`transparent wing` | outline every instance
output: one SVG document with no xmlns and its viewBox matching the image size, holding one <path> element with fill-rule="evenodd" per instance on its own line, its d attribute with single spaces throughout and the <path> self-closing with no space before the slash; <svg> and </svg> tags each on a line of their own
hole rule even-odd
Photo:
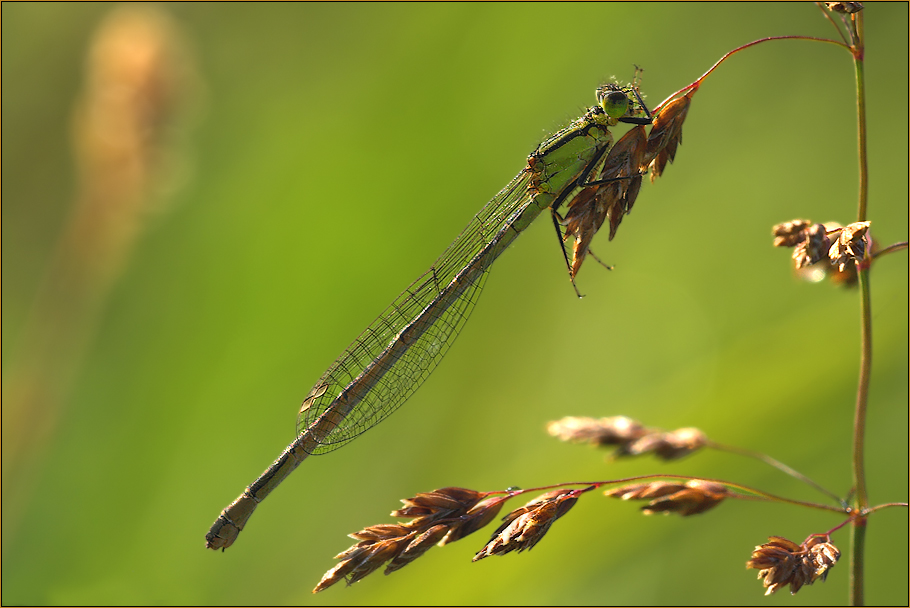
<svg viewBox="0 0 910 608">
<path fill-rule="evenodd" d="M 489 267 L 496 255 L 480 260 L 482 270 L 453 280 L 484 251 L 486 246 L 501 235 L 531 202 L 529 189 L 530 173 L 523 171 L 481 210 L 427 272 L 415 281 L 347 348 L 322 377 L 304 401 L 297 422 L 298 435 L 302 433 L 331 407 L 336 407 L 341 394 L 357 394 L 356 401 L 346 414 L 335 416 L 335 426 L 321 438 L 312 453 L 319 454 L 334 450 L 384 420 L 416 391 L 441 361 L 468 318 L 480 295 Z M 415 335 L 401 356 L 391 357 L 386 356 L 396 341 L 406 341 L 402 330 L 412 331 L 416 319 L 423 315 Z M 365 391 L 357 391 L 358 385 L 369 386 Z"/>
</svg>

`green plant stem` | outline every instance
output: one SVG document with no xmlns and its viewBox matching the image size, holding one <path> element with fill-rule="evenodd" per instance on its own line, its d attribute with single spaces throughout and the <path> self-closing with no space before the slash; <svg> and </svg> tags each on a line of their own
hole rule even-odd
<svg viewBox="0 0 910 608">
<path fill-rule="evenodd" d="M 858 271 L 861 301 L 861 350 L 860 373 L 854 424 L 853 466 L 854 470 L 855 498 L 855 505 L 857 509 L 862 510 L 868 508 L 868 498 L 864 472 L 864 438 L 867 404 L 871 372 L 872 356 L 871 297 L 870 291 L 869 268 Z"/>
<path fill-rule="evenodd" d="M 876 259 L 884 255 L 890 254 L 899 251 L 908 249 L 908 242 L 904 241 L 906 242 L 901 242 L 890 245 L 874 253 L 874 258 Z"/>
<path fill-rule="evenodd" d="M 861 514 L 868 506 L 868 499 L 864 469 L 864 444 L 867 403 L 871 372 L 872 354 L 871 299 L 869 282 L 869 268 L 858 270 L 861 304 L 861 349 L 860 372 L 854 423 L 853 462 L 854 486 L 856 490 L 855 507 Z M 865 515 L 861 515 L 852 521 L 851 532 L 851 548 L 850 603 L 854 606 L 864 606 L 864 554 L 867 519 Z"/>
<path fill-rule="evenodd" d="M 748 492 L 751 494 L 732 494 L 728 497 L 743 500 L 778 502 L 844 514 L 845 510 L 841 507 L 837 507 L 782 497 L 746 486 L 724 481 L 709 479 L 703 480 L 722 484 L 728 487 Z"/>
<path fill-rule="evenodd" d="M 864 562 L 863 558 L 865 546 L 866 528 L 867 519 L 864 517 L 858 517 L 852 521 L 851 532 L 851 552 L 850 567 L 851 571 L 849 588 L 850 606 L 864 606 Z"/>
<path fill-rule="evenodd" d="M 827 489 L 801 473 L 779 461 L 765 454 L 751 450 L 734 446 L 730 446 L 722 444 L 709 440 L 706 445 L 714 449 L 757 459 L 811 486 L 826 495 L 830 497 L 843 506 L 846 507 L 846 501 L 833 492 Z"/>
<path fill-rule="evenodd" d="M 868 187 L 868 169 L 865 94 L 864 67 L 863 57 L 864 53 L 862 33 L 862 13 L 858 13 L 857 24 L 859 32 L 859 42 L 853 51 L 856 80 L 857 102 L 858 134 L 859 163 L 860 168 L 858 222 L 866 221 L 867 213 Z"/>
<path fill-rule="evenodd" d="M 905 508 L 910 507 L 910 504 L 906 503 L 893 502 L 891 503 L 885 503 L 877 505 L 866 510 L 862 515 L 868 515 L 876 511 L 881 510 L 886 508 L 901 507 Z"/>
<path fill-rule="evenodd" d="M 855 506 L 860 515 L 853 520 L 851 528 L 851 570 L 849 590 L 850 604 L 856 606 L 864 605 L 864 554 L 867 519 L 863 513 L 868 506 L 868 499 L 864 466 L 865 426 L 872 360 L 872 338 L 870 281 L 868 268 L 858 268 L 858 274 L 861 304 L 861 347 L 860 370 L 854 422 L 853 461 L 853 473 L 855 492 Z M 859 188 L 858 221 L 865 221 L 867 216 L 868 184 L 866 113 L 864 77 L 864 45 L 863 16 L 861 11 L 855 15 L 852 53 L 854 60 L 856 79 L 859 159 Z"/>
</svg>

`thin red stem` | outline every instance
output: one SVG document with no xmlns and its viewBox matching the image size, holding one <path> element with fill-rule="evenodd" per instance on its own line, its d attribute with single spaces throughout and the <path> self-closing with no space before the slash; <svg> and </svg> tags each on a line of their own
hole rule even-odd
<svg viewBox="0 0 910 608">
<path fill-rule="evenodd" d="M 834 27 L 838 32 L 845 44 L 845 45 L 849 44 L 842 30 L 832 18 L 829 11 L 824 7 L 823 7 L 821 2 L 814 3 L 819 7 L 825 17 Z"/>
<path fill-rule="evenodd" d="M 899 251 L 908 249 L 908 242 L 905 241 L 892 244 L 878 251 L 874 252 L 872 258 L 876 259 L 882 256 Z"/>
<path fill-rule="evenodd" d="M 883 503 L 867 509 L 862 512 L 862 516 L 867 516 L 872 513 L 879 510 L 886 508 L 897 507 L 903 507 L 905 508 L 910 507 L 910 504 L 903 502 L 892 502 L 890 503 Z"/>
<path fill-rule="evenodd" d="M 650 479 L 671 479 L 708 481 L 747 492 L 755 496 L 741 495 L 736 495 L 735 498 L 750 500 L 763 500 L 780 502 L 840 513 L 845 513 L 844 508 L 785 498 L 746 486 L 728 481 L 681 475 L 663 474 L 644 475 L 610 480 L 570 482 L 510 491 L 497 491 L 485 493 L 487 495 L 506 494 L 508 498 L 531 492 L 536 492 L 578 485 L 592 486 L 583 491 L 590 491 L 606 485 L 610 485 Z"/>
<path fill-rule="evenodd" d="M 730 51 L 723 56 L 708 70 L 700 77 L 692 83 L 672 94 L 667 98 L 655 107 L 652 111 L 657 112 L 667 103 L 679 95 L 687 92 L 691 90 L 697 90 L 705 79 L 722 63 L 728 58 L 734 54 L 747 48 L 766 42 L 777 40 L 801 40 L 822 42 L 834 44 L 850 50 L 850 47 L 844 43 L 829 39 L 816 37 L 795 35 L 788 35 L 786 36 L 776 36 L 759 39 L 745 44 Z"/>
<path fill-rule="evenodd" d="M 835 493 L 827 489 L 801 473 L 790 467 L 765 454 L 751 450 L 734 446 L 729 446 L 711 441 L 706 445 L 715 449 L 741 455 L 757 459 L 795 478 L 804 482 L 837 501 L 842 507 L 846 506 L 846 502 Z"/>
</svg>

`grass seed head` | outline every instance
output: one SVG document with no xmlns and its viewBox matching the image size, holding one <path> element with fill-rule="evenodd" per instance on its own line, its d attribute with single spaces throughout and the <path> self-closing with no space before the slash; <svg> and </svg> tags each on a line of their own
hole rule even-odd
<svg viewBox="0 0 910 608">
<path fill-rule="evenodd" d="M 648 483 L 632 484 L 621 486 L 604 491 L 605 496 L 621 498 L 623 500 L 631 500 L 650 499 L 665 496 L 680 491 L 686 487 L 683 483 L 663 481 L 657 481 Z"/>
<path fill-rule="evenodd" d="M 453 487 L 448 487 L 425 493 L 421 493 L 412 498 L 401 500 L 406 506 L 391 513 L 392 517 L 411 517 L 415 519 L 407 525 L 426 529 L 440 520 L 458 517 L 466 513 L 486 495 L 482 493 L 463 488 Z"/>
<path fill-rule="evenodd" d="M 848 225 L 841 230 L 836 242 L 829 247 L 828 254 L 832 264 L 837 267 L 838 271 L 843 272 L 849 263 L 859 263 L 863 261 L 867 249 L 866 244 L 866 236 L 871 222 L 864 222 L 856 222 Z"/>
<path fill-rule="evenodd" d="M 703 480 L 690 480 L 685 483 L 662 481 L 622 486 L 605 491 L 605 496 L 616 497 L 626 500 L 651 500 L 641 509 L 645 514 L 662 513 L 676 513 L 685 516 L 702 513 L 716 506 L 730 495 L 725 485 Z"/>
<path fill-rule="evenodd" d="M 446 538 L 449 543 L 486 525 L 498 512 L 502 502 L 496 503 L 491 499 L 485 500 L 486 494 L 463 488 L 447 487 L 402 500 L 404 507 L 391 513 L 395 517 L 411 517 L 410 521 L 400 524 L 380 524 L 368 527 L 349 536 L 359 542 L 334 557 L 342 561 L 326 573 L 313 592 L 319 592 L 346 578 L 349 585 L 363 578 L 389 561 L 385 575 L 398 570 L 422 555 L 434 545 Z M 454 538 L 448 539 L 450 532 Z"/>
<path fill-rule="evenodd" d="M 503 555 L 510 552 L 529 550 L 540 541 L 555 521 L 571 509 L 577 500 L 577 491 L 562 489 L 546 493 L 532 500 L 524 506 L 509 513 L 504 519 L 504 523 L 498 528 L 484 548 L 476 554 L 472 561 L 477 561 L 491 555 Z"/>
<path fill-rule="evenodd" d="M 864 7 L 862 3 L 858 2 L 825 2 L 826 7 L 830 10 L 834 12 L 849 14 L 855 13 L 861 11 Z"/>
<path fill-rule="evenodd" d="M 353 584 L 379 568 L 386 562 L 394 558 L 403 552 L 413 538 L 417 536 L 417 532 L 409 530 L 404 526 L 396 526 L 400 536 L 393 536 L 396 527 L 383 525 L 368 528 L 361 532 L 350 535 L 355 538 L 365 538 L 361 542 L 338 555 L 335 559 L 343 559 L 340 563 L 326 573 L 317 586 L 313 589 L 313 593 L 319 592 L 346 578 L 348 586 Z"/>
<path fill-rule="evenodd" d="M 804 239 L 797 244 L 792 257 L 794 258 L 796 269 L 815 264 L 824 259 L 830 246 L 830 242 L 824 224 L 814 224 L 804 231 Z"/>
<path fill-rule="evenodd" d="M 407 533 L 408 529 L 403 525 L 397 524 L 381 524 L 370 526 L 359 532 L 348 535 L 356 540 L 374 542 L 380 541 L 401 536 Z"/>
<path fill-rule="evenodd" d="M 366 548 L 364 556 L 347 575 L 347 583 L 349 586 L 360 580 L 378 569 L 384 564 L 398 555 L 405 549 L 414 535 L 414 533 L 409 533 L 402 537 L 387 540 L 373 544 Z"/>
<path fill-rule="evenodd" d="M 624 416 L 617 416 L 598 419 L 587 417 L 567 417 L 548 423 L 548 433 L 563 441 L 581 443 L 590 443 L 598 446 L 624 444 L 633 441 L 646 434 L 648 430 L 639 422 Z"/>
<path fill-rule="evenodd" d="M 641 437 L 620 448 L 621 455 L 637 456 L 648 453 L 652 453 L 664 460 L 672 460 L 681 458 L 694 452 L 706 445 L 707 437 L 703 432 L 696 428 L 688 427 L 669 432 L 652 432 Z"/>
<path fill-rule="evenodd" d="M 829 570 L 840 559 L 840 553 L 836 546 L 824 540 L 823 537 L 813 537 L 810 541 L 806 543 L 808 547 L 808 561 L 811 565 L 813 569 L 811 580 L 809 584 L 820 578 L 825 581 Z"/>
<path fill-rule="evenodd" d="M 611 183 L 606 185 L 586 188 L 573 198 L 569 205 L 569 209 L 566 216 L 566 228 L 563 241 L 573 238 L 571 275 L 574 279 L 582 265 L 594 236 L 600 229 L 613 203 L 615 187 Z"/>
<path fill-rule="evenodd" d="M 447 525 L 439 524 L 430 528 L 412 539 L 401 552 L 396 555 L 389 563 L 383 573 L 387 575 L 403 567 L 422 555 L 445 536 L 449 529 Z"/>
<path fill-rule="evenodd" d="M 801 219 L 791 220 L 774 226 L 772 230 L 775 237 L 773 244 L 776 247 L 793 247 L 806 239 L 805 230 L 812 225 L 812 221 Z"/>
<path fill-rule="evenodd" d="M 676 151 L 682 140 L 682 127 L 687 115 L 695 89 L 692 89 L 684 95 L 675 99 L 662 108 L 654 120 L 648 139 L 647 148 L 641 168 L 643 170 L 650 169 L 652 182 L 662 174 L 668 162 L 672 163 L 675 158 Z"/>
<path fill-rule="evenodd" d="M 572 278 L 579 271 L 594 235 L 599 231 L 605 220 L 609 219 L 610 227 L 609 240 L 613 239 L 623 216 L 629 213 L 638 195 L 641 185 L 640 167 L 644 161 L 644 157 L 647 146 L 647 135 L 643 124 L 629 130 L 609 151 L 600 170 L 593 176 L 593 180 L 617 180 L 585 188 L 568 203 L 568 211 L 565 219 L 566 229 L 564 240 L 574 237 L 572 268 Z"/>
<path fill-rule="evenodd" d="M 688 516 L 702 513 L 713 508 L 722 502 L 728 495 L 727 487 L 721 484 L 700 480 L 691 480 L 686 483 L 684 488 L 674 493 L 653 500 L 641 510 L 646 514 L 661 513 L 677 513 L 682 516 Z"/>
<path fill-rule="evenodd" d="M 801 278 L 815 283 L 828 278 L 836 284 L 847 286 L 855 285 L 857 281 L 857 264 L 861 264 L 868 259 L 874 259 L 876 244 L 869 230 L 870 222 L 856 222 L 845 227 L 835 222 L 813 223 L 809 220 L 798 219 L 773 226 L 774 246 L 781 247 L 794 247 L 793 258 L 796 270 Z"/>
<path fill-rule="evenodd" d="M 461 539 L 484 527 L 494 519 L 500 511 L 505 501 L 503 497 L 490 497 L 476 504 L 464 515 L 459 518 L 456 522 L 449 526 L 448 532 L 439 544 L 444 545 Z"/>
<path fill-rule="evenodd" d="M 636 456 L 648 453 L 653 453 L 660 458 L 666 460 L 678 459 L 694 452 L 708 444 L 707 436 L 700 429 L 689 427 L 667 432 L 654 428 L 647 428 L 637 421 L 623 416 L 598 419 L 584 417 L 568 417 L 548 423 L 548 432 L 563 441 L 586 442 L 599 446 L 618 445 L 618 449 L 614 453 L 614 457 Z"/>
<path fill-rule="evenodd" d="M 765 595 L 769 595 L 788 584 L 792 595 L 805 585 L 810 585 L 820 578 L 824 581 L 828 571 L 840 557 L 840 551 L 826 539 L 825 535 L 811 537 L 802 546 L 782 537 L 773 536 L 769 538 L 769 542 L 756 547 L 745 567 L 759 570 L 758 578 L 763 580 L 763 584 L 766 589 Z"/>
</svg>

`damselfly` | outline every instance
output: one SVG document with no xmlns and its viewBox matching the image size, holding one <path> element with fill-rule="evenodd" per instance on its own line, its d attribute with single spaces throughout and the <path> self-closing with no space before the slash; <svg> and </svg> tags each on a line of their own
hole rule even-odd
<svg viewBox="0 0 910 608">
<path fill-rule="evenodd" d="M 658 126 L 659 115 L 648 138 L 644 126 L 653 123 L 635 84 L 624 87 L 611 83 L 596 89 L 597 103 L 571 124 L 546 140 L 528 157 L 526 167 L 480 211 L 426 273 L 416 280 L 343 352 L 304 399 L 297 421 L 298 437 L 264 473 L 221 513 L 206 536 L 206 547 L 221 550 L 232 544 L 258 504 L 309 455 L 325 453 L 340 447 L 385 419 L 414 393 L 444 357 L 477 301 L 492 263 L 543 211 L 549 209 L 573 283 L 594 233 L 609 219 L 611 239 L 622 217 L 631 207 L 649 163 L 671 148 L 670 161 L 677 141 Z M 615 146 L 610 129 L 620 122 L 635 125 Z M 563 243 L 570 236 L 575 239 L 571 259 Z M 564 205 L 568 210 L 564 219 L 559 211 Z"/>
</svg>

